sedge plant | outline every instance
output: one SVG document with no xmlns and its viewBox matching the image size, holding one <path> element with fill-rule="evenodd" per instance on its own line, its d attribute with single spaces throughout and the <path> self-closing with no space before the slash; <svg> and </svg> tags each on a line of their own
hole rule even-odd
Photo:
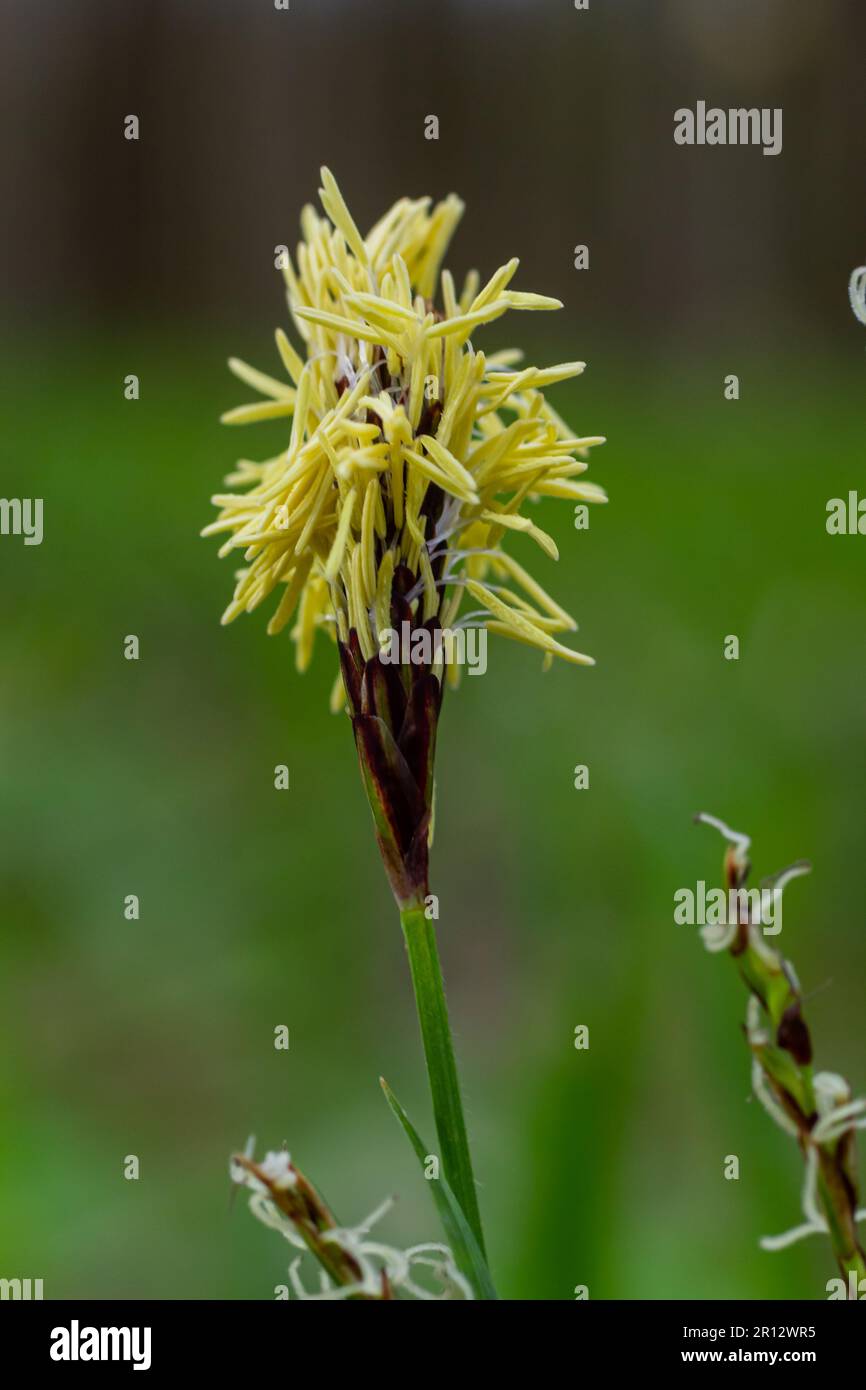
<svg viewBox="0 0 866 1390">
<path fill-rule="evenodd" d="M 770 942 L 766 928 L 772 923 L 771 935 L 778 931 L 777 909 L 788 881 L 810 871 L 810 864 L 801 860 L 762 882 L 761 890 L 748 889 L 750 838 L 703 812 L 696 819 L 717 829 L 729 843 L 723 860 L 727 906 L 722 919 L 702 927 L 702 936 L 708 951 L 728 953 L 749 993 L 744 1033 L 752 1056 L 753 1092 L 776 1124 L 798 1144 L 805 1166 L 802 1202 L 804 1221 L 782 1235 L 762 1237 L 760 1244 L 764 1250 L 777 1251 L 813 1234 L 828 1236 L 839 1271 L 838 1296 L 855 1299 L 866 1292 L 866 1251 L 857 1225 L 866 1219 L 866 1209 L 859 1208 L 856 1131 L 866 1128 L 866 1099 L 855 1099 L 847 1081 L 837 1073 L 815 1070 L 810 1030 L 804 1017 L 802 991 L 793 965 Z"/>
<path fill-rule="evenodd" d="M 229 368 L 261 397 L 224 415 L 229 426 L 284 419 L 290 432 L 287 447 L 264 461 L 239 460 L 214 502 L 220 513 L 202 534 L 224 536 L 220 555 L 243 558 L 224 624 L 272 599 L 269 634 L 291 631 L 298 670 L 306 670 L 319 635 L 337 649 L 332 709 L 348 713 L 377 843 L 402 924 L 431 1093 L 451 1234 L 471 1250 L 477 1277 L 485 1246 L 430 899 L 429 854 L 433 831 L 436 742 L 445 686 L 459 682 L 461 645 L 470 629 L 483 629 L 534 648 L 548 666 L 554 659 L 589 666 L 593 660 L 559 640 L 577 624 L 525 566 L 533 547 L 548 561 L 557 559 L 556 543 L 533 519 L 534 504 L 546 497 L 591 504 L 607 500 L 601 488 L 583 479 L 589 450 L 603 438 L 575 435 L 548 401 L 545 389 L 583 372 L 584 362 L 525 367 L 517 350 L 487 354 L 475 343 L 488 325 L 511 311 L 555 311 L 559 300 L 510 288 L 519 263 L 513 258 L 485 283 L 472 271 L 459 291 L 443 260 L 464 205 L 452 194 L 434 206 L 429 198 L 402 198 L 362 237 L 330 170 L 322 168 L 321 213 L 305 206 L 296 258 L 282 266 L 297 346 L 278 328 L 275 348 L 286 378 L 275 378 L 233 358 Z M 261 1184 L 248 1162 L 236 1169 Z"/>
</svg>

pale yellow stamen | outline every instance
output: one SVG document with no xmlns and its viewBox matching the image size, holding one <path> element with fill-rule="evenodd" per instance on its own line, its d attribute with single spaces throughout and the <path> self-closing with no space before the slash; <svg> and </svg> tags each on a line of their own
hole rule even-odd
<svg viewBox="0 0 866 1390">
<path fill-rule="evenodd" d="M 230 370 L 264 399 L 229 410 L 222 419 L 233 425 L 290 418 L 286 449 L 262 462 L 239 459 L 225 482 L 231 491 L 213 496 L 220 513 L 202 534 L 221 536 L 220 555 L 241 551 L 245 561 L 223 619 L 226 623 L 276 593 L 281 595 L 267 631 L 280 632 L 295 614 L 293 632 L 299 668 L 308 666 L 317 630 L 346 642 L 354 628 L 365 659 L 374 653 L 390 620 L 395 568 L 401 564 L 415 577 L 410 604 L 414 622 L 434 620 L 453 627 L 467 594 L 484 605 L 488 629 L 539 649 L 548 665 L 553 656 L 586 665 L 591 659 L 562 646 L 552 634 L 576 628 L 573 620 L 501 545 L 522 532 L 555 561 L 558 551 L 552 537 L 523 513 L 542 496 L 589 504 L 607 501 L 603 488 L 582 480 L 589 452 L 603 437 L 575 435 L 545 398 L 544 389 L 583 373 L 583 362 L 520 367 L 521 353 L 504 349 L 487 357 L 471 342 L 474 332 L 508 312 L 556 309 L 559 300 L 510 288 L 520 263 L 512 258 L 482 284 L 476 271 L 468 273 L 459 296 L 450 271 L 439 269 L 464 206 L 453 194 L 435 206 L 426 198 L 399 200 L 363 238 L 329 169 L 322 168 L 322 215 L 310 205 L 301 212 L 302 242 L 283 268 L 289 309 L 303 348 L 299 353 L 281 328 L 275 340 L 286 382 L 232 357 Z M 346 693 L 338 679 L 331 700 L 342 709 Z M 460 673 L 446 661 L 448 678 L 455 683 Z"/>
</svg>

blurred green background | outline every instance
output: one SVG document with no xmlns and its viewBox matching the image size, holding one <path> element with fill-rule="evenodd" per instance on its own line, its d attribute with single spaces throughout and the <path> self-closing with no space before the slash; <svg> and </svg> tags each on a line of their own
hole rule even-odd
<svg viewBox="0 0 866 1390">
<path fill-rule="evenodd" d="M 432 883 L 442 902 L 440 937 L 494 1274 L 505 1297 L 567 1299 L 584 1283 L 593 1298 L 822 1297 L 834 1263 L 823 1240 L 764 1255 L 757 1238 L 798 1223 L 802 1168 L 795 1148 L 750 1097 L 742 988 L 729 959 L 706 954 L 695 930 L 673 926 L 674 890 L 720 874 L 722 840 L 690 821 L 703 808 L 752 833 L 757 877 L 807 855 L 815 873 L 787 890 L 782 946 L 801 974 L 819 1062 L 866 1091 L 863 924 L 866 618 L 862 538 L 826 535 L 826 500 L 862 486 L 865 334 L 846 307 L 847 274 L 864 259 L 862 92 L 848 85 L 859 7 L 830 3 L 821 28 L 807 5 L 732 7 L 721 31 L 711 6 L 563 5 L 376 6 L 377 29 L 358 28 L 360 5 L 292 3 L 290 17 L 234 5 L 149 4 L 122 19 L 94 2 L 64 32 L 60 7 L 9 6 L 5 50 L 42 59 L 6 90 L 18 121 L 0 150 L 22 176 L 3 234 L 7 318 L 2 341 L 3 495 L 45 498 L 44 544 L 0 539 L 4 656 L 0 675 L 3 1048 L 0 1052 L 0 1277 L 43 1277 L 47 1297 L 271 1298 L 292 1252 L 228 1196 L 227 1156 L 254 1132 L 261 1150 L 283 1143 L 348 1223 L 396 1194 L 381 1236 L 398 1244 L 438 1238 L 429 1192 L 376 1084 L 385 1075 L 430 1143 L 433 1131 L 399 926 L 376 854 L 346 719 L 327 713 L 335 654 L 322 640 L 310 674 L 297 677 L 289 638 L 266 639 L 262 612 L 220 629 L 232 570 L 196 532 L 211 518 L 208 500 L 237 456 L 269 457 L 285 437 L 276 425 L 230 433 L 216 417 L 247 394 L 223 369 L 230 352 L 275 372 L 272 328 L 285 320 L 271 246 L 296 240 L 297 215 L 327 159 L 363 226 L 402 193 L 461 191 L 469 208 L 447 263 L 460 274 L 527 252 L 517 285 L 562 297 L 564 313 L 495 323 L 483 345 L 523 344 L 541 364 L 586 357 L 586 377 L 552 392 L 553 403 L 580 432 L 608 435 L 589 472 L 612 496 L 578 533 L 568 504 L 546 503 L 539 518 L 560 544 L 560 565 L 510 546 L 580 621 L 580 645 L 599 666 L 544 673 L 531 651 L 491 639 L 488 674 L 445 696 Z M 785 108 L 785 151 L 674 149 L 672 108 L 716 96 Z M 122 141 L 122 117 L 142 112 L 141 144 Z M 401 78 L 399 117 L 379 77 L 393 68 Z M 421 138 L 425 112 L 443 115 L 438 147 Z M 590 272 L 572 269 L 574 243 L 590 244 Z M 590 765 L 590 790 L 573 790 L 574 764 Z M 289 764 L 291 790 L 273 789 L 274 764 Z M 290 1027 L 290 1052 L 274 1052 L 273 1028 Z M 141 376 L 140 401 L 122 397 L 128 372 Z M 141 920 L 124 920 L 126 894 L 140 895 Z M 725 1155 L 740 1156 L 740 1181 L 723 1179 Z M 126 1154 L 140 1157 L 140 1181 L 123 1180 Z M 122 658 L 127 633 L 140 637 L 140 661 Z M 740 636 L 740 661 L 722 658 L 729 633 Z M 722 396 L 729 372 L 740 376 L 740 401 Z M 572 1046 L 579 1023 L 590 1026 L 589 1051 Z M 723 57 L 747 50 L 746 79 Z"/>
</svg>

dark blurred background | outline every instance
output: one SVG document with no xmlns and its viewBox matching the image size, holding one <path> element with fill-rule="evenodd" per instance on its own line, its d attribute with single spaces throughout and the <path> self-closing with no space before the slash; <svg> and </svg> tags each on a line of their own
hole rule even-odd
<svg viewBox="0 0 866 1390">
<path fill-rule="evenodd" d="M 220 629 L 232 571 L 196 533 L 212 516 L 208 500 L 239 455 L 264 459 L 285 442 L 278 424 L 230 433 L 216 416 L 250 396 L 224 369 L 232 352 L 276 373 L 273 328 L 287 320 L 273 247 L 296 243 L 298 216 L 328 162 L 363 230 L 400 195 L 460 193 L 468 207 L 447 262 L 458 275 L 521 255 L 516 286 L 562 297 L 564 312 L 496 322 L 483 346 L 521 345 L 541 364 L 585 357 L 587 375 L 551 397 L 578 431 L 608 435 L 589 473 L 612 497 L 578 533 L 567 504 L 544 504 L 562 561 L 532 561 L 534 572 L 577 617 L 597 669 L 541 671 L 531 651 L 491 640 L 488 676 L 448 696 L 441 738 L 434 885 L 442 900 L 441 939 L 495 1276 L 506 1296 L 567 1299 L 580 1283 L 595 1297 L 821 1297 L 834 1265 L 823 1240 L 765 1255 L 756 1240 L 798 1222 L 802 1169 L 794 1147 L 750 1098 L 742 989 L 730 964 L 672 921 L 674 889 L 718 876 L 723 842 L 690 819 L 703 808 L 752 833 L 759 876 L 805 854 L 816 872 L 787 891 L 783 947 L 799 966 L 821 1065 L 865 1088 L 864 796 L 865 540 L 825 534 L 826 500 L 863 486 L 864 331 L 847 307 L 847 277 L 866 257 L 864 170 L 866 8 L 857 0 L 595 0 L 581 13 L 568 0 L 339 3 L 335 0 L 177 0 L 5 2 L 0 23 L 3 496 L 45 498 L 44 544 L 0 538 L 4 655 L 0 676 L 3 1049 L 0 1053 L 0 1277 L 44 1277 L 46 1297 L 271 1297 L 292 1252 L 228 1198 L 227 1155 L 254 1131 L 261 1149 L 284 1142 L 348 1222 L 397 1193 L 382 1237 L 407 1244 L 438 1235 L 428 1191 L 376 1086 L 384 1073 L 430 1143 L 432 1129 L 399 928 L 375 854 L 346 722 L 327 713 L 334 652 L 322 642 L 309 676 L 296 676 L 289 637 L 267 640 L 262 613 Z M 672 112 L 702 99 L 709 105 L 784 108 L 784 149 L 676 147 Z M 291 791 L 273 790 L 273 766 L 290 765 Z M 590 765 L 590 790 L 573 790 L 574 764 Z M 141 920 L 123 919 L 126 894 L 141 895 Z M 726 634 L 740 636 L 740 661 L 722 659 Z M 140 636 L 140 661 L 122 659 L 127 633 Z M 123 399 L 126 374 L 140 375 L 141 400 Z M 278 1023 L 292 1030 L 287 1055 L 271 1044 Z M 576 1024 L 590 1025 L 589 1052 L 572 1047 Z M 140 116 L 140 141 L 123 139 L 125 115 Z M 740 1181 L 724 1181 L 724 1157 L 740 1156 Z M 140 1181 L 123 1180 L 126 1154 L 139 1155 Z M 440 117 L 439 142 L 423 139 L 426 115 Z M 723 399 L 728 373 L 740 376 L 740 400 Z M 590 270 L 572 268 L 579 243 L 590 250 Z"/>
</svg>

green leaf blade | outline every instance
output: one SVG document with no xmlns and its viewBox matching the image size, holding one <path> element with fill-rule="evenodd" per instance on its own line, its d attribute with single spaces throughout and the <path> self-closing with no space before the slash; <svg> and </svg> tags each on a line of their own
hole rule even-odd
<svg viewBox="0 0 866 1390">
<path fill-rule="evenodd" d="M 447 1239 L 458 1267 L 470 1284 L 477 1298 L 484 1301 L 499 1300 L 483 1254 L 458 1201 L 444 1176 L 437 1178 L 431 1181 L 433 1198 Z M 380 1084 L 388 1104 L 407 1137 L 423 1169 L 430 1150 L 424 1144 L 387 1082 L 380 1077 Z"/>
</svg>

